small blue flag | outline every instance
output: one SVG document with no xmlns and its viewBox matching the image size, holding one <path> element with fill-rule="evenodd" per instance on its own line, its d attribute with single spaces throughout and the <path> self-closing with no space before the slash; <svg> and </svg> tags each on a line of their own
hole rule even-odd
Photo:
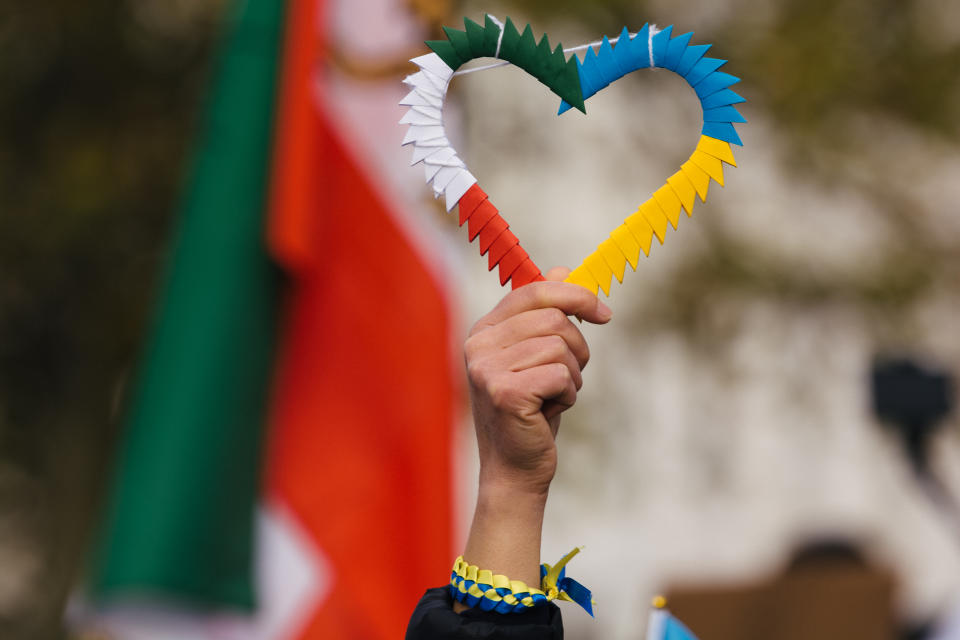
<svg viewBox="0 0 960 640">
<path fill-rule="evenodd" d="M 654 600 L 654 607 L 651 612 L 647 632 L 647 640 L 697 640 L 696 636 L 684 625 L 664 608 L 665 601 L 659 597 Z"/>
</svg>

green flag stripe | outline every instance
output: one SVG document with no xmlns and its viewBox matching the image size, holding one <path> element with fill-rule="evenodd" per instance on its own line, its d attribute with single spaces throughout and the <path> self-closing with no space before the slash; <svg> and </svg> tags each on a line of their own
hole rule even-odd
<svg viewBox="0 0 960 640">
<path fill-rule="evenodd" d="M 264 414 L 275 340 L 278 274 L 267 258 L 264 229 L 273 115 L 283 28 L 284 2 L 277 0 L 238 0 L 230 22 L 190 180 L 182 206 L 168 276 L 132 403 L 114 485 L 107 501 L 104 526 L 92 567 L 92 589 L 99 599 L 128 595 L 174 597 L 198 606 L 253 607 L 254 599 L 251 576 L 254 511 L 259 492 Z"/>
</svg>

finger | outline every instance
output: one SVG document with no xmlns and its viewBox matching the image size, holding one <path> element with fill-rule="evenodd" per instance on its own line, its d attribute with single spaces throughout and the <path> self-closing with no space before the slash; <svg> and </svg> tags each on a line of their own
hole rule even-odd
<svg viewBox="0 0 960 640">
<path fill-rule="evenodd" d="M 589 348 L 583 335 L 574 323 L 561 311 L 555 308 L 547 308 L 523 312 L 472 336 L 468 341 L 467 350 L 473 353 L 479 353 L 490 348 L 504 348 L 538 336 L 558 336 L 564 340 L 576 359 L 581 369 L 586 366 L 590 356 Z"/>
<path fill-rule="evenodd" d="M 541 401 L 537 411 L 542 410 L 544 404 L 550 401 L 558 404 L 561 408 L 555 415 L 573 406 L 577 396 L 577 390 L 569 370 L 565 365 L 557 363 L 551 363 L 516 373 L 516 384 L 525 389 Z"/>
<path fill-rule="evenodd" d="M 612 311 L 590 291 L 578 285 L 560 282 L 541 281 L 531 283 L 517 289 L 506 295 L 494 309 L 477 324 L 476 330 L 499 323 L 510 317 L 529 310 L 554 307 L 559 309 L 569 316 L 574 315 L 593 323 L 604 324 L 612 318 Z"/>
<path fill-rule="evenodd" d="M 562 364 L 567 367 L 577 389 L 582 388 L 582 376 L 579 364 L 563 339 L 557 336 L 538 336 L 510 346 L 497 354 L 493 357 L 499 361 L 502 368 L 516 372 L 554 363 Z"/>
<path fill-rule="evenodd" d="M 562 266 L 558 266 L 550 269 L 545 275 L 546 280 L 560 282 L 564 281 L 571 272 L 571 270 Z"/>
</svg>

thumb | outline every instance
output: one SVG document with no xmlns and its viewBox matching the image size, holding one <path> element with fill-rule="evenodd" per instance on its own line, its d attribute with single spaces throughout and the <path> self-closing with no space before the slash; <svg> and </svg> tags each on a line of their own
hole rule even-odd
<svg viewBox="0 0 960 640">
<path fill-rule="evenodd" d="M 556 266 L 547 271 L 544 275 L 547 281 L 551 281 L 562 282 L 568 277 L 571 272 L 569 268 L 561 266 Z M 608 319 L 612 312 L 609 307 L 597 298 L 597 306 Z M 580 314 L 576 314 L 577 319 L 582 323 L 583 319 Z"/>
</svg>

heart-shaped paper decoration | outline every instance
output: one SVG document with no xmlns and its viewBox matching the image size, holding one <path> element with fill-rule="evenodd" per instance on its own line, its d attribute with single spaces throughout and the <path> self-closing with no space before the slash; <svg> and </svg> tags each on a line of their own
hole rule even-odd
<svg viewBox="0 0 960 640">
<path fill-rule="evenodd" d="M 560 114 L 573 106 L 585 113 L 584 101 L 612 82 L 635 70 L 652 67 L 666 68 L 685 78 L 701 100 L 704 122 L 699 143 L 689 160 L 570 274 L 566 281 L 584 286 L 596 294 L 600 288 L 608 295 L 614 274 L 621 283 L 627 262 L 635 271 L 641 251 L 648 256 L 653 236 L 663 243 L 668 221 L 676 229 L 682 208 L 690 216 L 697 196 L 705 202 L 711 178 L 723 186 L 723 163 L 736 166 L 730 144 L 742 144 L 732 123 L 746 122 L 733 105 L 745 100 L 728 88 L 740 79 L 718 70 L 727 61 L 703 56 L 711 45 L 689 45 L 693 33 L 672 37 L 672 26 L 660 31 L 647 25 L 632 36 L 625 27 L 613 46 L 606 36 L 596 52 L 589 46 L 582 62 L 576 55 L 567 60 L 560 44 L 553 51 L 545 34 L 537 44 L 529 24 L 521 34 L 509 18 L 503 26 L 488 15 L 483 26 L 466 18 L 464 31 L 443 27 L 449 39 L 426 42 L 434 52 L 411 60 L 421 69 L 403 81 L 413 88 L 400 104 L 410 108 L 400 123 L 410 125 L 402 144 L 413 144 L 413 164 L 424 162 L 428 184 L 432 184 L 436 198 L 444 194 L 448 212 L 458 203 L 460 226 L 467 222 L 469 241 L 479 237 L 481 255 L 488 254 L 489 270 L 498 265 L 501 285 L 511 280 L 513 288 L 544 278 L 448 141 L 442 124 L 442 109 L 449 83 L 457 68 L 478 57 L 501 58 L 525 70 L 562 98 Z"/>
</svg>

